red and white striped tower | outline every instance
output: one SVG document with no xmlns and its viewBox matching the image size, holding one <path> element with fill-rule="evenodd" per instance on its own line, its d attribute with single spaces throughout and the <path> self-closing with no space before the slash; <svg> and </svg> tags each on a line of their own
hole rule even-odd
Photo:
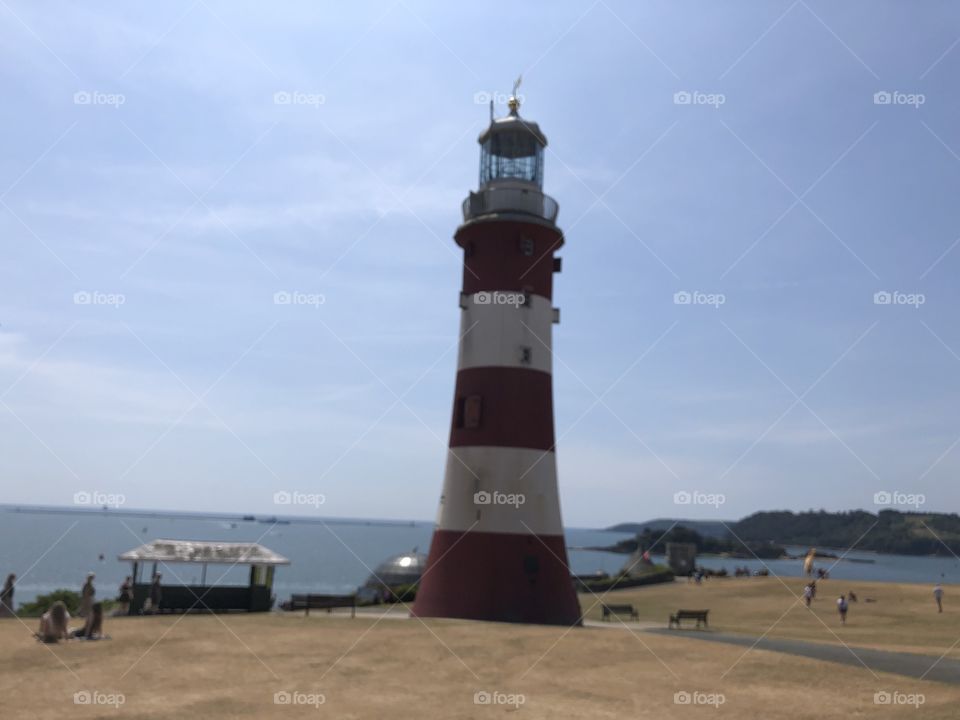
<svg viewBox="0 0 960 720">
<path fill-rule="evenodd" d="M 551 330 L 560 313 L 552 307 L 552 273 L 560 271 L 560 259 L 553 256 L 564 240 L 556 224 L 557 202 L 542 193 L 543 151 L 548 142 L 536 124 L 519 118 L 519 101 L 511 96 L 509 116 L 493 120 L 481 137 L 480 187 L 463 202 L 463 221 L 454 238 L 464 252 L 461 335 L 450 444 L 438 518 L 427 564 L 412 612 L 417 616 L 571 625 L 579 623 L 581 613 L 568 566 L 557 486 L 552 388 Z"/>
</svg>

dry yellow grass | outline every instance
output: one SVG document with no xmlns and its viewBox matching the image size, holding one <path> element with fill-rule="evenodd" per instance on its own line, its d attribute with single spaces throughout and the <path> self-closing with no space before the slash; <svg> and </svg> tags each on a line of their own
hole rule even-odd
<svg viewBox="0 0 960 720">
<path fill-rule="evenodd" d="M 834 580 L 818 581 L 818 593 L 810 611 L 798 598 L 806 581 L 800 579 L 778 579 L 770 577 L 710 579 L 699 585 L 684 581 L 610 593 L 605 596 L 609 602 L 629 602 L 635 605 L 642 619 L 666 626 L 669 614 L 680 608 L 709 608 L 712 629 L 758 636 L 769 630 L 768 637 L 781 637 L 928 654 L 960 658 L 960 586 L 945 586 L 943 614 L 937 614 L 931 586 L 923 585 Z M 853 588 L 860 600 L 850 605 L 846 627 L 840 625 L 835 603 L 837 596 Z M 584 610 L 598 603 L 596 597 L 585 595 L 580 598 Z M 600 609 L 598 604 L 587 616 L 600 619 Z M 877 601 L 868 604 L 867 597 Z"/>
<path fill-rule="evenodd" d="M 333 617 L 320 613 L 308 617 L 273 614 L 109 619 L 110 641 L 40 646 L 17 620 L 0 620 L 0 692 L 5 708 L 18 718 L 203 718 L 374 718 L 412 716 L 429 720 L 497 717 L 515 710 L 528 718 L 683 718 L 706 715 L 751 720 L 790 716 L 791 720 L 862 717 L 880 711 L 884 717 L 917 717 L 914 707 L 876 707 L 873 693 L 884 690 L 924 694 L 923 718 L 955 718 L 960 687 L 918 681 L 780 654 L 626 630 L 621 626 L 573 629 L 451 621 Z M 659 601 L 671 606 L 695 604 L 724 608 L 726 590 L 719 583 L 698 588 L 705 602 L 691 604 L 684 584 L 631 592 L 646 614 Z M 675 704 L 675 692 L 723 693 L 725 701 L 718 709 Z M 119 708 L 74 704 L 74 692 L 122 693 L 125 702 Z M 275 692 L 322 693 L 326 702 L 319 706 L 274 704 Z M 524 696 L 522 706 L 474 704 L 475 693 L 485 691 Z M 747 600 L 768 615 L 778 610 L 769 603 Z"/>
</svg>

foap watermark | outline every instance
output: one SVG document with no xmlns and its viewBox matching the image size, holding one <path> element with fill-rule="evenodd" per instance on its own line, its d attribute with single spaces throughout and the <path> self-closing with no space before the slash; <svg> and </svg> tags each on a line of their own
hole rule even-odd
<svg viewBox="0 0 960 720">
<path fill-rule="evenodd" d="M 118 108 L 126 102 L 125 96 L 120 93 L 108 93 L 100 91 L 81 90 L 73 93 L 73 101 L 75 105 L 83 105 L 108 106 Z"/>
<path fill-rule="evenodd" d="M 73 704 L 80 705 L 109 706 L 119 709 L 126 702 L 125 695 L 121 693 L 109 693 L 92 690 L 83 690 L 73 693 Z"/>
<path fill-rule="evenodd" d="M 76 305 L 83 305 L 106 306 L 117 308 L 125 304 L 126 300 L 125 295 L 120 293 L 109 293 L 97 290 L 84 290 L 73 293 L 73 303 Z"/>
<path fill-rule="evenodd" d="M 673 294 L 673 302 L 677 305 L 703 305 L 712 306 L 717 309 L 726 303 L 726 298 L 724 294 L 720 293 L 708 293 L 700 291 L 691 291 L 681 290 Z"/>
<path fill-rule="evenodd" d="M 474 693 L 473 699 L 474 705 L 488 705 L 511 706 L 517 709 L 526 703 L 526 698 L 524 694 L 514 693 L 507 693 L 499 691 L 489 691 L 481 690 Z"/>
<path fill-rule="evenodd" d="M 724 94 L 720 93 L 707 93 L 695 90 L 693 91 L 682 90 L 673 93 L 673 103 L 676 105 L 702 105 L 711 106 L 717 109 L 726 102 L 726 98 Z"/>
<path fill-rule="evenodd" d="M 317 109 L 326 103 L 326 96 L 320 93 L 310 93 L 297 90 L 291 91 L 278 91 L 274 93 L 273 98 L 274 105 L 283 105 L 306 106 L 313 107 Z"/>
<path fill-rule="evenodd" d="M 317 508 L 325 503 L 325 495 L 317 493 L 306 493 L 295 490 L 291 491 L 279 491 L 273 494 L 273 504 L 289 506 L 293 505 L 302 506 L 311 506 Z"/>
<path fill-rule="evenodd" d="M 311 306 L 317 308 L 321 305 L 325 304 L 326 300 L 325 295 L 318 293 L 310 293 L 294 290 L 292 291 L 277 291 L 273 296 L 273 301 L 275 305 Z"/>
<path fill-rule="evenodd" d="M 479 491 L 474 494 L 474 501 L 475 505 L 509 505 L 518 508 L 525 503 L 525 495 L 521 493 L 505 493 L 497 491 Z"/>
<path fill-rule="evenodd" d="M 911 705 L 918 708 L 925 703 L 925 695 L 920 693 L 905 693 L 897 691 L 879 691 L 874 693 L 873 704 L 880 705 Z"/>
<path fill-rule="evenodd" d="M 920 93 L 905 93 L 897 90 L 891 91 L 882 90 L 874 93 L 872 102 L 876 105 L 902 105 L 911 106 L 917 109 L 924 104 L 926 99 L 924 94 Z"/>
<path fill-rule="evenodd" d="M 81 490 L 73 494 L 73 501 L 75 505 L 86 506 L 109 507 L 120 507 L 126 503 L 126 496 L 120 493 L 109 493 L 96 490 L 91 491 Z"/>
<path fill-rule="evenodd" d="M 499 305 L 512 306 L 516 308 L 527 305 L 527 295 L 522 292 L 482 291 L 473 294 L 473 300 L 475 305 Z"/>
<path fill-rule="evenodd" d="M 683 691 L 674 692 L 674 704 L 679 705 L 703 705 L 712 706 L 718 708 L 726 702 L 726 698 L 724 694 L 720 693 L 708 693 L 700 691 Z"/>
<path fill-rule="evenodd" d="M 681 490 L 674 493 L 673 498 L 674 504 L 681 505 L 706 505 L 718 508 L 725 503 L 726 499 L 724 494 L 718 493 L 707 493 L 697 490 L 689 491 L 685 490 Z"/>
<path fill-rule="evenodd" d="M 525 102 L 525 96 L 521 94 L 513 95 L 498 91 L 479 91 L 473 94 L 473 102 L 478 105 L 488 105 L 491 101 L 496 105 L 503 105 L 507 104 L 511 97 L 515 97 L 521 104 Z"/>
<path fill-rule="evenodd" d="M 874 305 L 884 305 L 911 306 L 916 309 L 925 304 L 926 300 L 925 295 L 921 293 L 908 293 L 896 291 L 879 291 L 874 293 L 873 298 Z"/>
<path fill-rule="evenodd" d="M 879 491 L 874 494 L 873 499 L 875 505 L 880 506 L 900 506 L 913 507 L 917 509 L 926 503 L 925 495 L 921 493 L 907 493 L 896 490 L 893 491 Z"/>
<path fill-rule="evenodd" d="M 319 709 L 326 701 L 325 694 L 313 692 L 289 691 L 279 691 L 274 693 L 273 700 L 275 705 L 294 706 L 311 706 Z"/>
</svg>

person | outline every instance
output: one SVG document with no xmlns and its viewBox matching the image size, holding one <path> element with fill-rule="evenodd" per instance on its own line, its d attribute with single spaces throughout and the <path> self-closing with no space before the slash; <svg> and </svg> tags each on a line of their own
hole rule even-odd
<svg viewBox="0 0 960 720">
<path fill-rule="evenodd" d="M 86 618 L 90 615 L 95 594 L 95 589 L 93 583 L 95 575 L 93 572 L 87 574 L 86 579 L 81 591 L 81 602 L 79 612 L 80 617 Z"/>
<path fill-rule="evenodd" d="M 803 596 L 805 601 L 806 606 L 810 608 L 813 597 L 813 590 L 809 582 L 804 588 L 803 592 Z"/>
<path fill-rule="evenodd" d="M 817 580 L 811 580 L 810 584 L 811 592 L 811 599 L 815 599 L 817 590 L 816 581 Z"/>
<path fill-rule="evenodd" d="M 848 605 L 847 600 L 845 596 L 841 594 L 837 601 L 837 605 L 838 611 L 840 616 L 841 624 L 845 625 L 845 622 L 848 609 Z"/>
<path fill-rule="evenodd" d="M 75 629 L 70 636 L 73 638 L 80 638 L 90 640 L 95 640 L 103 638 L 103 608 L 102 603 L 97 602 L 92 605 L 91 612 L 82 628 Z"/>
<path fill-rule="evenodd" d="M 16 576 L 12 573 L 7 577 L 2 590 L 0 590 L 0 617 L 12 617 L 14 614 L 14 591 Z"/>
<path fill-rule="evenodd" d="M 938 609 L 938 613 L 942 613 L 942 605 L 943 589 L 941 584 L 937 583 L 934 588 L 933 592 Z"/>
<path fill-rule="evenodd" d="M 70 620 L 70 616 L 65 605 L 62 601 L 56 601 L 51 606 L 48 611 L 41 616 L 38 637 L 42 642 L 49 643 L 55 643 L 62 639 L 68 639 L 69 635 L 68 624 Z"/>
<path fill-rule="evenodd" d="M 131 602 L 132 602 L 132 578 L 128 575 L 121 585 L 119 590 L 118 601 L 118 608 L 115 614 L 118 615 L 128 615 Z"/>
<path fill-rule="evenodd" d="M 161 577 L 161 573 L 155 573 L 151 586 L 150 593 L 150 601 L 152 612 L 159 613 L 162 598 Z"/>
</svg>

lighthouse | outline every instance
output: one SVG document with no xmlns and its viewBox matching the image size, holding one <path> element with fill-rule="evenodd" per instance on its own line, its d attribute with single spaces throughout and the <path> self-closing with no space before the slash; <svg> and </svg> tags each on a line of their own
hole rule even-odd
<svg viewBox="0 0 960 720">
<path fill-rule="evenodd" d="M 420 617 L 451 617 L 493 621 L 572 625 L 580 623 L 580 609 L 569 570 L 558 494 L 552 384 L 552 326 L 560 320 L 552 301 L 553 276 L 561 270 L 561 258 L 554 256 L 565 240 L 556 223 L 558 204 L 543 192 L 544 149 L 548 141 L 537 124 L 521 117 L 515 85 L 506 117 L 493 118 L 481 137 L 479 188 L 463 201 L 463 220 L 454 237 L 463 254 L 460 338 L 449 447 L 437 522 L 413 614 Z"/>
</svg>

